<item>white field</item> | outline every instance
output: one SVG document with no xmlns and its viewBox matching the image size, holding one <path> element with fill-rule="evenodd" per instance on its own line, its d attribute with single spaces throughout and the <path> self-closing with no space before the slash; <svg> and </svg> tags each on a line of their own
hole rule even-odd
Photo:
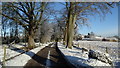
<svg viewBox="0 0 120 68">
<path fill-rule="evenodd" d="M 118 42 L 111 42 L 97 41 L 74 41 L 74 43 L 77 47 L 79 43 L 79 47 L 82 48 L 83 47 L 89 49 L 96 50 L 106 53 L 106 46 L 107 48 L 108 54 L 110 54 L 110 56 L 114 59 L 112 60 L 116 60 L 114 61 L 118 60 L 118 56 L 119 52 Z"/>
<path fill-rule="evenodd" d="M 59 44 L 59 48 L 61 51 L 67 58 L 71 63 L 77 66 L 81 65 L 82 64 L 84 66 L 89 66 L 87 65 L 94 66 L 111 66 L 107 63 L 106 63 L 93 59 L 89 59 L 88 57 L 88 53 L 86 52 L 87 53 L 82 53 L 82 50 L 74 48 L 70 49 L 67 48 L 67 50 L 64 45 Z M 107 48 L 108 52 L 108 53 L 111 58 L 112 58 L 112 62 L 113 62 L 115 66 L 116 64 L 115 63 L 119 60 L 118 57 L 118 42 L 110 42 L 96 41 L 74 41 L 74 45 L 80 48 L 85 48 L 89 50 L 89 49 L 96 50 L 101 52 L 106 53 L 106 46 L 108 49 Z"/>
</svg>

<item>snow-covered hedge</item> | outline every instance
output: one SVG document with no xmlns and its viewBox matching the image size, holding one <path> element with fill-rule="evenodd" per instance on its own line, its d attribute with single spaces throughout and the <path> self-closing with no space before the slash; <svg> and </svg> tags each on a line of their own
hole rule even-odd
<svg viewBox="0 0 120 68">
<path fill-rule="evenodd" d="M 112 65 L 112 60 L 109 55 L 109 54 L 98 51 L 93 50 L 89 50 L 89 56 L 88 54 L 89 58 L 97 59 L 103 62 L 108 63 L 111 65 Z"/>
</svg>

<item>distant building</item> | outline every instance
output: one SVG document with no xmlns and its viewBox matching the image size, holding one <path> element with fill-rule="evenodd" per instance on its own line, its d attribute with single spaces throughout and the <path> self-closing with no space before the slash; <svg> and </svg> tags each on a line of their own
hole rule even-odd
<svg viewBox="0 0 120 68">
<path fill-rule="evenodd" d="M 93 33 L 94 32 L 88 33 L 88 35 L 87 36 L 86 34 L 82 40 L 93 41 L 102 41 L 103 37 L 98 36 Z"/>
<path fill-rule="evenodd" d="M 89 38 L 95 38 L 95 34 L 92 32 L 91 31 Z"/>
<path fill-rule="evenodd" d="M 95 33 L 91 32 L 92 33 L 88 33 L 88 35 L 77 34 L 79 35 L 75 36 L 75 39 L 73 40 L 78 40 L 76 41 L 80 40 L 93 41 L 106 41 L 117 42 L 118 40 L 118 38 L 114 37 L 103 37 L 95 35 Z"/>
</svg>

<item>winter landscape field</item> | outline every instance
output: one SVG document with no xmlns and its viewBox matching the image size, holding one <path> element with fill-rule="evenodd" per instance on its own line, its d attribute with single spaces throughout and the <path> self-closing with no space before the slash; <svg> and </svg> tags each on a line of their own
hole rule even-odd
<svg viewBox="0 0 120 68">
<path fill-rule="evenodd" d="M 52 0 L 50 0 L 42 2 L 44 0 L 29 0 L 25 2 L 23 1 L 18 0 L 17 2 L 10 0 L 12 2 L 7 2 L 1 1 L 0 4 L 0 21 L 1 19 L 0 26 L 0 68 L 14 67 L 31 68 L 100 68 L 106 67 L 111 68 L 119 68 L 120 66 L 120 48 L 119 46 L 120 38 L 118 30 L 118 10 L 120 6 L 120 2 L 107 2 L 103 0 L 105 2 L 90 2 L 78 2 L 76 2 L 81 0 L 74 0 L 74 2 L 70 2 L 73 0 L 62 0 L 64 2 L 59 2 L 60 0 L 57 2 L 48 2 Z"/>
<path fill-rule="evenodd" d="M 116 61 L 117 63 L 120 59 L 117 57 L 120 57 L 118 54 L 119 54 L 118 42 L 109 42 L 95 41 L 74 41 L 74 44 L 76 47 L 75 46 L 73 50 L 67 49 L 69 50 L 63 49 L 63 51 L 62 52 L 66 54 L 67 53 L 69 54 L 67 55 L 70 55 L 71 57 L 71 55 L 76 57 L 80 57 L 81 59 L 81 57 L 85 59 L 88 59 L 88 52 L 87 55 L 83 55 L 81 54 L 82 52 L 81 53 L 82 49 L 80 48 L 85 48 L 89 50 L 91 50 L 89 49 L 97 51 L 100 52 L 98 51 L 105 53 L 106 53 L 106 46 L 108 48 L 107 51 L 109 52 L 107 52 L 111 58 L 113 63 L 116 64 Z M 108 66 L 110 65 L 100 63 L 100 62 L 95 61 L 94 60 L 92 64 L 91 61 L 89 65 L 94 66 Z M 78 60 L 79 63 L 79 60 L 75 58 L 77 62 Z M 75 64 L 77 63 L 76 61 L 76 63 L 72 62 Z M 72 59 L 72 58 L 73 57 L 69 58 Z M 68 52 L 64 52 L 65 51 L 66 51 Z M 84 54 L 87 52 L 83 53 Z M 71 60 L 72 61 L 75 59 Z"/>
<path fill-rule="evenodd" d="M 109 56 L 110 57 L 112 62 L 114 65 L 118 65 L 120 63 L 117 61 L 120 61 L 120 59 L 118 59 L 119 50 L 118 49 L 118 42 L 111 42 L 95 41 L 74 41 L 74 46 L 76 46 L 72 48 L 74 49 L 66 49 L 64 44 L 63 46 L 61 41 L 60 43 L 59 41 L 58 46 L 58 47 L 60 50 L 65 56 L 65 59 L 66 57 L 68 61 L 74 65 L 79 68 L 81 65 L 86 66 L 112 66 L 107 62 L 103 62 L 99 60 L 93 59 L 89 59 L 88 56 L 88 52 L 82 52 L 82 48 L 84 48 L 88 50 L 96 50 L 103 53 L 106 53 L 106 47 L 108 48 L 108 52 Z M 6 66 L 23 66 L 30 60 L 32 56 L 34 56 L 33 52 L 34 53 L 36 54 L 39 50 L 40 50 L 46 46 L 48 46 L 49 42 L 48 44 L 45 44 L 41 46 L 40 47 L 38 43 L 35 44 L 39 46 L 38 47 L 22 54 L 20 53 L 24 52 L 22 50 L 16 51 L 12 50 L 8 48 L 7 47 L 6 54 L 6 59 L 8 59 L 9 59 L 5 63 Z M 1 48 L 0 51 L 0 61 L 3 62 L 3 58 L 4 52 L 2 44 L 0 47 Z M 19 46 L 24 47 L 22 46 L 18 44 L 14 44 L 13 46 L 16 46 L 17 48 L 21 47 Z M 12 58 L 10 57 L 14 57 Z M 10 58 L 12 59 L 10 59 L 9 58 Z"/>
</svg>

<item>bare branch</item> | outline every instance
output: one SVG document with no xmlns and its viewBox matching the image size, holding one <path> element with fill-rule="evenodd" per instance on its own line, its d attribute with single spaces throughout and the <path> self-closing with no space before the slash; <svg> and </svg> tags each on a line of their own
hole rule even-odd
<svg viewBox="0 0 120 68">
<path fill-rule="evenodd" d="M 13 8 L 16 13 L 21 17 L 21 19 L 28 23 L 30 22 L 26 20 L 15 8 Z"/>
<path fill-rule="evenodd" d="M 111 4 L 107 2 L 106 1 L 107 5 L 108 5 L 113 8 L 115 8 L 111 5 L 115 2 L 113 2 Z"/>
<path fill-rule="evenodd" d="M 38 21 L 41 22 L 43 14 L 46 4 L 43 2 L 42 1 L 41 9 L 41 13 Z"/>
<path fill-rule="evenodd" d="M 1 14 L 5 17 L 10 19 L 16 22 L 27 30 L 28 30 L 27 26 L 29 25 L 25 24 L 24 24 L 19 20 L 13 17 L 11 17 L 5 14 L 1 13 L 0 14 Z"/>
<path fill-rule="evenodd" d="M 69 2 L 66 2 L 66 6 L 67 12 L 69 10 L 68 3 Z"/>
<path fill-rule="evenodd" d="M 21 7 L 24 9 L 18 8 L 20 7 L 14 6 L 11 2 L 11 5 L 2 5 L 2 7 L 6 7 L 11 8 L 12 7 L 16 8 L 24 13 L 28 16 L 30 15 L 25 11 L 24 7 Z"/>
<path fill-rule="evenodd" d="M 87 9 L 88 9 L 95 3 L 93 3 L 89 5 L 85 8 L 80 11 L 80 13 L 86 10 Z"/>
<path fill-rule="evenodd" d="M 25 9 L 25 8 L 21 2 L 20 3 L 21 7 L 22 5 L 23 11 L 29 18 L 29 15 Z"/>
</svg>

